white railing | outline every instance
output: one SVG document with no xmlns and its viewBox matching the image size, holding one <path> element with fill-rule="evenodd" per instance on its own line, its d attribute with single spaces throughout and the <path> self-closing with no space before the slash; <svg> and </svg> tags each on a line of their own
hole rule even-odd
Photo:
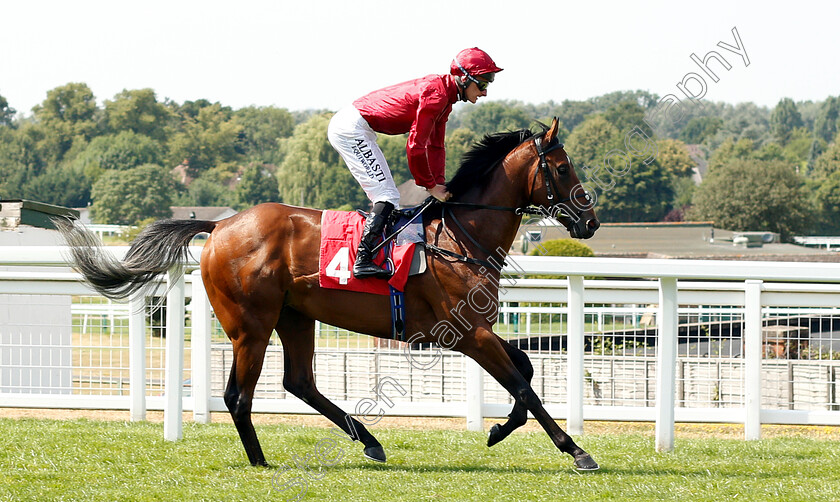
<svg viewBox="0 0 840 502">
<path fill-rule="evenodd" d="M 768 309 L 807 307 L 826 315 L 840 315 L 840 264 L 768 262 L 532 257 L 513 257 L 503 276 L 500 298 L 504 305 L 503 314 L 530 308 L 509 306 L 514 302 L 562 304 L 566 322 L 566 405 L 546 404 L 546 409 L 556 418 L 565 418 L 572 435 L 584 432 L 584 419 L 655 421 L 657 450 L 672 449 L 675 421 L 745 423 L 745 439 L 759 439 L 761 423 L 818 424 L 840 425 L 840 412 L 831 400 L 827 410 L 778 410 L 762 408 L 763 318 Z M 167 308 L 165 389 L 163 397 L 147 396 L 144 298 L 132 298 L 129 309 L 129 396 L 0 394 L 0 406 L 129 409 L 132 420 L 143 420 L 147 409 L 165 410 L 164 436 L 172 441 L 181 437 L 181 410 L 193 410 L 195 421 L 207 423 L 212 411 L 226 411 L 222 398 L 211 396 L 211 310 L 197 270 L 185 277 L 168 277 L 167 305 L 184 305 L 184 298 L 191 298 L 190 395 L 184 397 L 184 308 Z M 586 315 L 602 313 L 604 304 L 656 305 L 655 406 L 610 406 L 585 404 L 586 360 Z M 726 306 L 743 318 L 743 406 L 728 408 L 686 408 L 677 406 L 677 384 L 684 381 L 677 373 L 679 315 L 688 309 L 679 305 Z M 462 401 L 430 403 L 395 400 L 384 412 L 393 415 L 465 416 L 469 428 L 481 428 L 484 417 L 505 417 L 511 406 L 505 402 L 488 403 L 483 397 L 486 386 L 484 372 L 470 360 L 465 367 L 465 391 Z M 0 272 L 0 294 L 91 295 L 75 273 L 25 272 Z M 65 265 L 57 248 L 2 248 L 0 265 Z M 254 412 L 313 413 L 309 407 L 296 399 L 254 399 Z M 512 278 L 522 273 L 566 276 L 562 279 L 529 280 Z M 358 403 L 350 399 L 335 399 L 336 404 L 352 413 Z M 584 280 L 584 276 L 621 278 L 637 280 Z M 120 257 L 126 250 L 118 247 L 114 253 Z"/>
</svg>

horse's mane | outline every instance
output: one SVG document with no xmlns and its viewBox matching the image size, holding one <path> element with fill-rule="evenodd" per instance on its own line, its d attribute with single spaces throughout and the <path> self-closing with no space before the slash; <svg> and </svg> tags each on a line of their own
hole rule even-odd
<svg viewBox="0 0 840 502">
<path fill-rule="evenodd" d="M 457 199 L 471 188 L 484 186 L 489 181 L 491 173 L 500 165 L 502 160 L 516 147 L 535 135 L 530 129 L 519 129 L 521 130 L 503 132 L 485 135 L 481 140 L 473 144 L 472 148 L 463 155 L 459 169 L 453 177 L 446 185 L 448 190 L 452 195 L 453 199 Z"/>
</svg>

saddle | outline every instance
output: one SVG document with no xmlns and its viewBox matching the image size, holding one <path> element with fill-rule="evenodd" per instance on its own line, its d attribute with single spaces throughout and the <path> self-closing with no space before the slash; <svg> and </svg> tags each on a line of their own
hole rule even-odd
<svg viewBox="0 0 840 502">
<path fill-rule="evenodd" d="M 382 244 L 374 250 L 374 262 L 387 263 L 386 268 L 395 271 L 390 279 L 367 278 L 360 280 L 353 277 L 351 270 L 367 214 L 363 212 L 323 211 L 321 222 L 321 241 L 319 253 L 319 285 L 324 288 L 369 293 L 381 295 L 390 295 L 392 311 L 392 336 L 396 339 L 404 339 L 404 323 L 405 313 L 403 291 L 409 276 L 421 274 L 426 270 L 425 241 L 425 231 L 420 214 L 429 204 L 428 200 L 419 206 L 395 211 L 384 233 Z"/>
</svg>

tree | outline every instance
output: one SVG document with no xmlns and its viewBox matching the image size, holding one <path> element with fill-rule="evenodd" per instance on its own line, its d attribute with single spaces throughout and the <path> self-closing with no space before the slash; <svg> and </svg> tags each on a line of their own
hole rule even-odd
<svg viewBox="0 0 840 502">
<path fill-rule="evenodd" d="M 246 158 L 255 162 L 278 164 L 282 160 L 279 156 L 280 148 L 279 144 L 280 140 L 291 136 L 294 129 L 294 118 L 288 110 L 274 107 L 256 107 L 252 106 L 236 110 L 233 114 L 233 121 L 242 127 L 242 142 Z"/>
<path fill-rule="evenodd" d="M 16 110 L 10 107 L 7 100 L 0 94 L 0 126 L 12 126 Z"/>
<path fill-rule="evenodd" d="M 826 142 L 832 141 L 837 133 L 838 120 L 840 120 L 840 100 L 836 97 L 828 97 L 821 107 L 815 120 L 814 127 L 814 136 Z"/>
<path fill-rule="evenodd" d="M 799 128 L 804 126 L 801 115 L 792 99 L 788 98 L 782 98 L 773 111 L 770 120 L 773 134 L 777 141 L 783 145 L 787 143 L 794 129 Z"/>
<path fill-rule="evenodd" d="M 471 108 L 468 112 L 464 112 L 460 119 L 461 126 L 470 129 L 479 137 L 498 132 L 528 128 L 533 119 L 527 115 L 521 107 L 494 101 L 482 103 Z"/>
<path fill-rule="evenodd" d="M 600 190 L 597 195 L 596 211 L 600 220 L 606 222 L 646 222 L 659 221 L 665 216 L 671 205 L 675 195 L 673 183 L 673 176 L 656 160 L 649 164 L 634 159 L 627 172 L 622 175 L 613 177 L 615 184 L 612 188 Z"/>
<path fill-rule="evenodd" d="M 168 158 L 173 166 L 182 163 L 187 165 L 191 175 L 196 178 L 203 172 L 219 164 L 238 160 L 241 156 L 239 141 L 243 126 L 231 120 L 230 112 L 217 103 L 199 108 L 195 117 L 190 116 L 191 108 L 186 110 L 190 112 L 185 115 L 179 131 L 170 136 L 168 144 L 170 153 Z"/>
<path fill-rule="evenodd" d="M 820 180 L 825 179 L 840 169 L 840 133 L 834 140 L 817 159 L 814 164 L 814 168 L 811 174 L 813 178 Z"/>
<path fill-rule="evenodd" d="M 225 185 L 217 182 L 205 176 L 196 180 L 192 181 L 187 189 L 186 193 L 182 193 L 177 200 L 177 205 L 184 206 L 230 206 L 235 205 L 236 198 L 236 194 L 231 192 Z"/>
<path fill-rule="evenodd" d="M 696 164 L 692 159 L 685 144 L 681 140 L 665 139 L 657 142 L 658 150 L 656 158 L 663 167 L 669 172 L 675 176 L 679 177 L 690 176 Z"/>
<path fill-rule="evenodd" d="M 554 112 L 565 127 L 572 131 L 590 115 L 595 111 L 595 107 L 593 103 L 589 101 L 574 101 L 564 100 L 558 110 Z"/>
<path fill-rule="evenodd" d="M 400 185 L 406 181 L 414 179 L 408 166 L 408 162 L 406 150 L 407 140 L 407 135 L 393 135 L 377 134 L 377 143 L 382 151 L 390 170 L 396 185 Z M 447 150 L 447 162 L 449 156 Z"/>
<path fill-rule="evenodd" d="M 163 104 L 157 101 L 155 93 L 152 89 L 125 90 L 115 95 L 113 100 L 105 100 L 104 116 L 107 129 L 114 133 L 124 131 L 128 131 L 147 136 L 159 141 L 165 140 L 166 134 L 165 128 L 172 115 L 171 111 Z"/>
<path fill-rule="evenodd" d="M 33 108 L 34 117 L 42 130 L 42 144 L 38 147 L 43 151 L 49 151 L 53 161 L 61 160 L 66 152 L 72 147 L 74 142 L 87 143 L 97 132 L 96 118 L 97 108 L 94 95 L 88 86 L 83 83 L 70 83 L 48 91 L 47 97 L 42 103 Z"/>
<path fill-rule="evenodd" d="M 687 144 L 701 144 L 709 138 L 713 137 L 723 125 L 723 120 L 718 117 L 694 117 L 687 122 L 686 125 L 679 134 L 679 139 Z"/>
<path fill-rule="evenodd" d="M 624 149 L 623 138 L 619 130 L 605 119 L 603 115 L 597 114 L 589 117 L 571 132 L 566 143 L 566 149 L 576 166 L 584 165 L 593 167 L 602 165 L 606 153 L 614 149 Z"/>
<path fill-rule="evenodd" d="M 477 135 L 472 131 L 466 128 L 459 128 L 452 131 L 447 135 L 445 143 L 446 145 L 446 179 L 448 180 L 452 178 L 460 166 L 463 155 L 470 150 L 478 139 Z"/>
<path fill-rule="evenodd" d="M 820 217 L 817 227 L 821 235 L 836 235 L 840 230 L 840 169 L 833 172 L 816 185 L 814 192 L 815 203 L 819 211 Z"/>
<path fill-rule="evenodd" d="M 280 197 L 277 178 L 263 166 L 258 164 L 250 164 L 243 172 L 236 188 L 236 195 L 239 206 L 244 208 L 266 202 L 280 202 Z"/>
<path fill-rule="evenodd" d="M 626 101 L 610 106 L 604 114 L 604 118 L 618 130 L 622 134 L 626 134 L 631 131 L 636 127 L 640 127 L 643 132 L 649 136 L 653 136 L 653 132 L 644 120 L 645 115 L 645 111 L 640 105 L 633 101 Z"/>
<path fill-rule="evenodd" d="M 754 142 L 749 139 L 743 138 L 734 143 L 730 138 L 722 144 L 710 156 L 708 165 L 710 172 L 720 166 L 726 165 L 737 160 L 743 160 L 752 158 L 754 150 Z"/>
<path fill-rule="evenodd" d="M 587 188 L 596 192 L 596 209 L 599 219 L 606 222 L 657 221 L 664 216 L 673 199 L 672 175 L 667 172 L 656 159 L 649 164 L 625 154 L 624 135 L 600 114 L 589 117 L 570 134 L 566 148 L 576 167 L 579 177 L 586 180 Z"/>
<path fill-rule="evenodd" d="M 174 191 L 174 181 L 168 171 L 160 166 L 152 164 L 148 164 L 123 171 L 109 171 L 102 175 L 94 185 L 92 191 L 93 204 L 91 212 L 93 220 L 98 223 L 104 223 L 130 225 L 146 218 L 166 218 L 172 215 L 170 208 Z"/>
<path fill-rule="evenodd" d="M 127 130 L 115 135 L 100 136 L 93 139 L 87 146 L 72 162 L 73 166 L 77 167 L 89 178 L 94 181 L 106 170 L 126 170 L 145 164 L 161 164 L 163 160 L 163 150 L 160 144 L 152 138 Z"/>
<path fill-rule="evenodd" d="M 292 136 L 283 142 L 284 159 L 276 173 L 282 200 L 286 203 L 324 209 L 351 209 L 368 207 L 369 203 L 365 195 L 338 154 L 327 141 L 327 128 L 331 115 L 323 114 L 313 116 L 307 121 L 297 126 Z"/>
<path fill-rule="evenodd" d="M 803 181 L 789 164 L 777 161 L 738 160 L 722 165 L 710 172 L 696 191 L 689 219 L 712 220 L 717 226 L 738 231 L 778 231 L 784 240 L 795 234 L 808 232 L 811 221 L 811 214 L 814 209 L 803 187 Z"/>
<path fill-rule="evenodd" d="M 91 185 L 89 180 L 80 170 L 69 167 L 51 166 L 44 172 L 28 180 L 22 185 L 19 197 L 66 207 L 86 207 L 90 201 Z"/>
</svg>

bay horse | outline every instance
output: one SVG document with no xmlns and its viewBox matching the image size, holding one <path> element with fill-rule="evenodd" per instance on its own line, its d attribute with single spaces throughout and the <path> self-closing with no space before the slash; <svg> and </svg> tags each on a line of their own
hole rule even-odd
<svg viewBox="0 0 840 502">
<path fill-rule="evenodd" d="M 322 395 L 316 387 L 312 368 L 315 321 L 379 338 L 391 338 L 391 311 L 388 297 L 319 287 L 320 210 L 267 202 L 220 221 L 164 220 L 153 223 L 136 237 L 122 263 L 103 252 L 94 235 L 67 221 L 59 226 L 71 250 L 75 267 L 92 287 L 111 299 L 125 299 L 167 270 L 182 265 L 191 238 L 202 231 L 210 234 L 200 257 L 201 277 L 218 320 L 231 341 L 234 355 L 224 399 L 251 465 L 268 466 L 251 420 L 252 399 L 272 331 L 277 332 L 284 349 L 284 387 L 364 445 L 364 457 L 385 462 L 384 448 L 364 426 Z M 459 170 L 447 186 L 453 199 L 422 215 L 428 244 L 426 272 L 410 277 L 405 287 L 406 332 L 414 343 L 440 343 L 433 328 L 442 320 L 450 326 L 468 326 L 446 347 L 472 357 L 514 397 L 514 404 L 506 423 L 493 425 L 487 444 L 492 447 L 526 422 L 530 411 L 559 449 L 571 455 L 578 470 L 598 470 L 598 464 L 566 434 L 548 414 L 530 384 L 534 371 L 527 355 L 498 336 L 491 329 L 499 317 L 462 308 L 463 301 L 477 286 L 491 292 L 497 313 L 500 266 L 517 233 L 523 214 L 528 208 L 556 216 L 574 238 L 590 238 L 600 226 L 588 194 L 583 189 L 563 145 L 557 139 L 559 124 L 556 118 L 536 134 L 528 129 L 485 136 L 465 157 Z"/>
</svg>

